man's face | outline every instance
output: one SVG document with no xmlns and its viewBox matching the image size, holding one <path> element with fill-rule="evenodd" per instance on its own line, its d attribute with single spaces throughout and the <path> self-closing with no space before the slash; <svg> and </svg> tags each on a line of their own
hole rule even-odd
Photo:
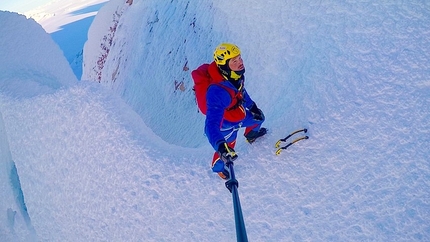
<svg viewBox="0 0 430 242">
<path fill-rule="evenodd" d="M 233 71 L 240 71 L 244 69 L 243 61 L 241 57 L 241 55 L 239 55 L 235 57 L 231 59 L 230 58 L 229 65 L 228 63 L 230 69 Z"/>
</svg>

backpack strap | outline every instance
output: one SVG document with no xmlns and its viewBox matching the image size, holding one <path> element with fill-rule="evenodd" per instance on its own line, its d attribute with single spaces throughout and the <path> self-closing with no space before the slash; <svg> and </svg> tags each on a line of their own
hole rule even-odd
<svg viewBox="0 0 430 242">
<path fill-rule="evenodd" d="M 233 89 L 228 87 L 228 86 L 221 84 L 221 82 L 225 81 L 225 77 L 220 73 L 218 68 L 215 62 L 213 62 L 207 66 L 207 70 L 209 74 L 212 79 L 212 83 L 210 85 L 214 84 L 219 86 L 226 90 L 230 95 L 231 99 L 231 104 L 227 107 L 226 111 L 232 110 L 237 108 L 243 104 L 243 95 L 242 90 L 238 90 L 237 92 Z"/>
<path fill-rule="evenodd" d="M 220 83 L 212 83 L 209 85 L 216 85 L 222 88 L 227 91 L 230 95 L 231 99 L 231 103 L 230 104 L 226 109 L 228 111 L 233 110 L 237 108 L 243 104 L 244 100 L 242 91 L 237 90 L 239 91 L 236 92 L 235 90 Z"/>
</svg>

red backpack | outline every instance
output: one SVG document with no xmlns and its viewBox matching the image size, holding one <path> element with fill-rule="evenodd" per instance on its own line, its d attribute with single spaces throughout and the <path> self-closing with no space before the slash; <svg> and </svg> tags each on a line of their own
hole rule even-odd
<svg viewBox="0 0 430 242">
<path fill-rule="evenodd" d="M 194 86 L 193 90 L 195 91 L 196 101 L 199 109 L 205 116 L 207 111 L 206 94 L 208 89 L 210 85 L 218 85 L 226 90 L 231 95 L 232 101 L 230 105 L 226 109 L 224 113 L 224 119 L 234 122 L 240 121 L 244 119 L 246 115 L 245 110 L 241 104 L 243 98 L 241 92 L 238 92 L 219 83 L 225 80 L 224 78 L 218 71 L 215 63 L 214 62 L 210 64 L 204 64 L 199 67 L 191 73 L 192 77 L 194 81 Z M 216 68 L 215 70 L 212 68 Z M 212 75 L 208 74 L 211 73 Z"/>
</svg>

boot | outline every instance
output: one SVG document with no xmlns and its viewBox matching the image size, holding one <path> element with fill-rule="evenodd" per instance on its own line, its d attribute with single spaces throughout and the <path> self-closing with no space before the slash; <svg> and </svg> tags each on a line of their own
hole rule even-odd
<svg viewBox="0 0 430 242">
<path fill-rule="evenodd" d="M 267 129 L 262 127 L 259 131 L 254 131 L 252 130 L 248 132 L 245 136 L 247 142 L 251 144 L 252 143 L 258 138 L 263 136 L 267 133 Z"/>
<path fill-rule="evenodd" d="M 230 174 L 225 168 L 222 172 L 218 172 L 219 177 L 225 180 L 228 180 L 230 178 Z"/>
</svg>

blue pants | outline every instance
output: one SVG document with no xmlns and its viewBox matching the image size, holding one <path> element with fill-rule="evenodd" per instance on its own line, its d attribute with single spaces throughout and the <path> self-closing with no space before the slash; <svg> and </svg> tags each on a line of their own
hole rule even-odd
<svg viewBox="0 0 430 242">
<path fill-rule="evenodd" d="M 264 120 L 254 120 L 251 112 L 247 111 L 245 119 L 240 122 L 231 122 L 224 120 L 221 126 L 220 130 L 230 148 L 234 148 L 236 141 L 237 133 L 240 128 L 245 127 L 245 135 L 249 133 L 251 130 L 255 131 L 259 131 Z M 213 172 L 221 172 L 224 168 L 224 163 L 219 157 L 218 152 L 215 152 L 213 157 L 212 164 L 212 168 Z"/>
</svg>

